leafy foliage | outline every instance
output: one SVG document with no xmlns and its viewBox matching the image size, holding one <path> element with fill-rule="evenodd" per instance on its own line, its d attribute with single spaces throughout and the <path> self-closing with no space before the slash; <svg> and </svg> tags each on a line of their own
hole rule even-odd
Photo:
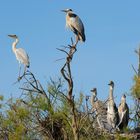
<svg viewBox="0 0 140 140">
<path fill-rule="evenodd" d="M 106 140 L 110 139 L 114 140 L 129 140 L 138 139 L 137 134 L 135 137 L 135 130 L 126 129 L 122 135 L 119 131 L 113 134 L 113 135 L 106 131 L 99 129 L 95 113 L 91 111 L 94 108 L 88 108 L 88 103 L 89 96 L 84 97 L 84 93 L 75 93 L 75 95 L 80 95 L 75 97 L 73 91 L 73 81 L 71 73 L 70 63 L 72 59 L 73 55 L 76 51 L 75 46 L 69 46 L 70 49 L 68 53 L 64 50 L 60 49 L 60 51 L 64 52 L 68 55 L 65 63 L 61 70 L 62 75 L 65 81 L 65 82 L 60 78 L 57 80 L 50 79 L 47 85 L 47 89 L 45 90 L 39 81 L 34 75 L 34 74 L 29 71 L 25 73 L 24 78 L 24 82 L 21 88 L 22 92 L 22 96 L 18 99 L 15 100 L 11 98 L 4 104 L 3 100 L 3 96 L 0 96 L 0 139 L 9 140 L 69 140 L 96 140 L 94 139 L 102 140 Z M 132 94 L 135 99 L 140 99 L 140 79 L 137 75 L 134 78 L 134 84 L 131 90 Z M 139 128 L 140 120 L 140 116 L 139 112 L 140 108 L 139 100 L 135 100 L 136 102 L 134 113 L 135 115 L 133 120 L 136 124 L 136 128 Z M 86 108 L 84 105 L 86 101 Z M 67 88 L 66 83 L 68 86 Z"/>
<path fill-rule="evenodd" d="M 135 75 L 134 78 L 134 84 L 132 88 L 132 95 L 136 98 L 140 98 L 140 77 L 139 77 Z"/>
<path fill-rule="evenodd" d="M 67 91 L 64 88 L 62 80 L 58 79 L 58 81 L 54 81 L 51 79 L 47 86 L 47 91 L 45 91 L 45 95 L 36 92 L 27 85 L 23 86 L 30 89 L 28 90 L 30 91 L 24 90 L 24 94 L 21 98 L 14 101 L 12 98 L 8 100 L 6 110 L 3 112 L 1 112 L 0 119 L 0 139 L 15 140 L 31 140 L 35 139 L 40 140 L 73 140 L 72 119 L 72 111 L 70 106 L 66 98 Z M 122 137 L 118 134 L 113 136 L 108 133 L 101 131 L 98 127 L 94 127 L 94 120 L 91 115 L 88 115 L 86 111 L 82 109 L 84 101 L 84 97 L 82 93 L 80 93 L 79 96 L 75 102 L 76 112 L 76 119 L 77 117 L 79 136 L 80 140 L 89 140 L 96 139 L 100 140 L 104 139 L 105 140 L 112 139 L 125 140 L 129 140 L 129 137 Z"/>
</svg>

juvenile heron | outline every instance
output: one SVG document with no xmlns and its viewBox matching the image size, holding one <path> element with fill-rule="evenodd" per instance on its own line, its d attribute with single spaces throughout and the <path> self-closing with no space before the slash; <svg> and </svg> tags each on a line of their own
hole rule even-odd
<svg viewBox="0 0 140 140">
<path fill-rule="evenodd" d="M 114 82 L 112 81 L 111 80 L 109 84 L 108 84 L 110 89 L 109 94 L 108 102 L 107 111 L 107 118 L 108 124 L 112 126 L 113 129 L 116 128 L 117 125 L 119 120 L 118 111 L 118 110 L 114 101 L 113 93 L 114 87 Z"/>
<path fill-rule="evenodd" d="M 92 95 L 91 96 L 91 103 L 93 110 L 93 112 L 94 110 L 97 117 L 97 121 L 100 128 L 101 129 L 105 130 L 109 130 L 112 128 L 108 125 L 107 120 L 107 108 L 105 102 L 98 100 L 97 95 L 97 89 L 95 88 L 94 87 L 91 91 Z"/>
<path fill-rule="evenodd" d="M 85 34 L 84 26 L 81 20 L 72 10 L 73 9 L 66 9 L 61 11 L 66 12 L 66 27 L 70 28 L 74 33 L 75 35 L 76 33 L 76 44 L 77 44 L 79 40 L 85 42 L 86 39 Z"/>
<path fill-rule="evenodd" d="M 121 130 L 126 127 L 127 127 L 129 119 L 129 108 L 126 102 L 126 98 L 125 94 L 124 94 L 121 99 L 121 102 L 118 108 L 119 118 L 119 122 L 118 126 L 120 130 Z"/>
<path fill-rule="evenodd" d="M 20 48 L 16 48 L 16 46 L 19 41 L 18 37 L 16 36 L 18 35 L 7 35 L 10 37 L 16 40 L 12 43 L 12 49 L 15 55 L 17 60 L 18 60 L 19 64 L 19 76 L 18 80 L 20 80 L 24 75 L 26 71 L 26 68 L 29 68 L 30 65 L 29 58 L 28 54 L 26 53 L 24 49 Z M 21 75 L 20 77 L 21 63 L 24 64 L 24 73 L 23 74 L 22 76 Z"/>
</svg>

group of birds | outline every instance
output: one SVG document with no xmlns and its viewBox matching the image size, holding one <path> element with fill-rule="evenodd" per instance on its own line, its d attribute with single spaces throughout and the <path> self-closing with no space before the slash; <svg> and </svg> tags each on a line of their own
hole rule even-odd
<svg viewBox="0 0 140 140">
<path fill-rule="evenodd" d="M 91 104 L 96 111 L 98 124 L 102 128 L 107 128 L 108 126 L 111 128 L 117 128 L 122 129 L 127 126 L 129 118 L 129 109 L 127 104 L 126 103 L 126 96 L 124 95 L 122 96 L 121 101 L 121 102 L 118 108 L 116 106 L 113 95 L 114 86 L 114 82 L 112 80 L 109 84 L 110 88 L 109 96 L 107 104 L 107 108 L 103 102 L 98 100 L 97 95 L 97 89 L 95 88 L 92 90 L 90 91 L 93 93 L 91 99 Z M 84 26 L 82 20 L 71 10 L 73 9 L 64 9 L 66 10 L 61 10 L 66 13 L 66 27 L 70 28 L 72 31 L 76 36 L 76 41 L 75 45 L 80 41 L 85 42 L 86 38 L 85 35 L 85 31 Z M 16 40 L 12 43 L 12 49 L 19 63 L 19 79 L 25 74 L 27 68 L 29 68 L 30 64 L 29 57 L 25 50 L 21 48 L 16 48 L 16 46 L 19 41 L 17 35 L 7 35 L 10 37 Z M 24 72 L 22 76 L 20 76 L 21 65 L 20 64 L 24 64 Z"/>
<path fill-rule="evenodd" d="M 97 89 L 95 88 L 92 90 L 90 91 L 93 93 L 91 99 L 91 104 L 93 108 L 96 112 L 97 116 L 97 121 L 100 127 L 104 129 L 108 129 L 111 130 L 117 128 L 121 129 L 120 130 L 124 128 L 128 125 L 129 117 L 129 110 L 128 106 L 126 102 L 126 96 L 124 95 L 122 96 L 121 101 L 121 102 L 118 108 L 117 107 L 114 101 L 113 93 L 114 87 L 114 83 L 112 80 L 109 84 L 110 88 L 109 97 L 107 103 L 107 107 L 102 101 L 98 100 L 97 95 Z M 84 26 L 81 19 L 71 10 L 73 9 L 68 9 L 64 10 L 61 10 L 66 13 L 66 27 L 70 28 L 72 31 L 76 36 L 76 41 L 75 45 L 80 41 L 85 42 L 86 38 L 85 35 L 85 31 Z M 30 64 L 29 57 L 25 50 L 21 48 L 16 48 L 16 46 L 19 41 L 17 35 L 7 35 L 10 37 L 16 40 L 12 43 L 12 49 L 19 63 L 19 79 L 25 74 L 27 68 L 29 68 Z M 24 72 L 22 76 L 20 76 L 21 65 L 20 64 L 24 64 Z"/>
<path fill-rule="evenodd" d="M 66 27 L 70 28 L 76 36 L 76 41 L 75 45 L 79 42 L 77 41 L 81 41 L 85 42 L 86 39 L 85 34 L 84 26 L 81 20 L 72 10 L 73 9 L 64 9 L 66 10 L 61 10 L 66 13 Z M 30 64 L 29 57 L 25 50 L 21 48 L 16 48 L 16 46 L 19 41 L 18 36 L 16 35 L 7 35 L 10 37 L 16 40 L 12 43 L 12 49 L 15 55 L 17 60 L 18 60 L 19 64 L 19 75 L 18 80 L 20 80 L 25 74 L 27 68 L 29 68 Z M 24 64 L 24 72 L 22 76 L 20 76 L 21 66 L 21 64 Z"/>
<path fill-rule="evenodd" d="M 98 124 L 101 129 L 107 130 L 111 132 L 115 130 L 123 130 L 127 127 L 129 120 L 129 108 L 126 102 L 126 97 L 124 93 L 121 98 L 121 102 L 118 107 L 118 109 L 115 103 L 113 94 L 114 86 L 114 82 L 112 81 L 110 81 L 109 86 L 109 96 L 106 102 L 105 102 L 98 100 L 97 95 L 97 90 L 98 89 L 94 88 L 91 90 L 92 94 L 91 99 L 92 110 L 97 116 L 97 120 Z"/>
</svg>

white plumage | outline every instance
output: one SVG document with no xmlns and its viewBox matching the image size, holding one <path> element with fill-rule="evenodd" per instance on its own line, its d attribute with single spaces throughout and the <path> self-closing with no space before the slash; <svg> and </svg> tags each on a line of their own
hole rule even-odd
<svg viewBox="0 0 140 140">
<path fill-rule="evenodd" d="M 20 48 L 17 48 L 15 51 L 15 53 L 16 57 L 20 64 L 21 62 L 23 64 L 27 67 L 29 67 L 30 63 L 29 65 L 29 57 L 27 53 L 26 53 L 24 49 Z"/>
<path fill-rule="evenodd" d="M 20 63 L 24 64 L 25 68 L 24 70 L 24 74 L 22 75 L 24 75 L 27 67 L 28 69 L 30 65 L 29 58 L 29 57 L 25 50 L 22 48 L 16 48 L 16 46 L 19 41 L 18 37 L 15 35 L 7 35 L 10 37 L 15 39 L 15 40 L 12 44 L 12 49 L 15 55 L 17 60 L 18 60 L 19 64 L 22 64 Z M 19 79 L 20 77 L 20 69 L 19 71 Z M 21 70 L 21 65 L 20 68 Z"/>
</svg>

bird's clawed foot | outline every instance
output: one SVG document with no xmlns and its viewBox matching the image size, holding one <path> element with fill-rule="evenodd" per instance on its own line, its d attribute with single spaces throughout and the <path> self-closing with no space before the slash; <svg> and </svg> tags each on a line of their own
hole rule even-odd
<svg viewBox="0 0 140 140">
<path fill-rule="evenodd" d="M 20 81 L 25 75 L 24 73 L 23 75 L 18 77 L 18 82 L 20 82 Z"/>
<path fill-rule="evenodd" d="M 17 80 L 18 80 L 19 83 L 22 78 L 20 75 Z"/>
<path fill-rule="evenodd" d="M 18 81 L 19 83 L 20 81 L 25 75 L 25 71 L 21 77 L 19 74 Z"/>
<path fill-rule="evenodd" d="M 120 132 L 120 130 L 118 126 L 116 126 L 116 131 L 119 132 Z"/>
<path fill-rule="evenodd" d="M 76 45 L 68 45 L 71 50 L 71 52 L 76 52 L 77 50 Z"/>
</svg>

